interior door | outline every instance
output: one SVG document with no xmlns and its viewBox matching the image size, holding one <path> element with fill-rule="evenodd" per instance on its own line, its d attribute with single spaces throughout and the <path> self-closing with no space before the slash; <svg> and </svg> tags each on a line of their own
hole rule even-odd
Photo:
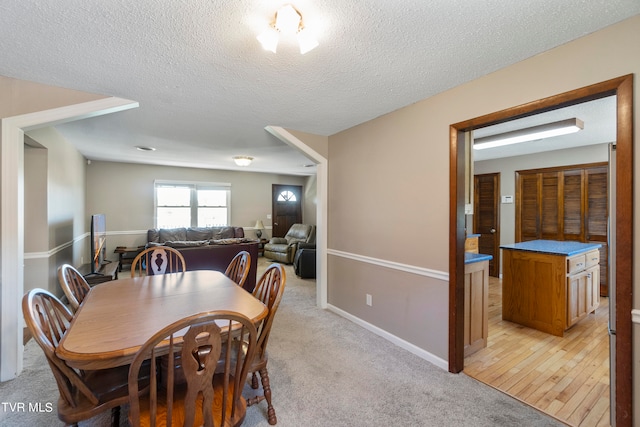
<svg viewBox="0 0 640 427">
<path fill-rule="evenodd" d="M 298 223 L 302 223 L 302 186 L 272 184 L 272 237 L 284 237 L 291 225 Z"/>
<path fill-rule="evenodd" d="M 489 276 L 498 277 L 500 271 L 499 244 L 500 240 L 499 223 L 499 211 L 500 177 L 499 173 L 474 175 L 474 216 L 473 220 L 474 228 L 474 233 L 480 234 L 478 244 L 479 253 L 484 254 L 492 255 L 493 258 L 489 261 Z"/>
</svg>

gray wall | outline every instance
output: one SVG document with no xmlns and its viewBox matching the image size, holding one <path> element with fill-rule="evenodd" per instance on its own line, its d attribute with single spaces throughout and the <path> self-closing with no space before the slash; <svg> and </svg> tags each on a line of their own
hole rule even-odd
<svg viewBox="0 0 640 427">
<path fill-rule="evenodd" d="M 154 227 L 154 180 L 198 181 L 203 182 L 223 182 L 231 184 L 231 225 L 244 227 L 246 236 L 255 239 L 254 225 L 257 219 L 261 219 L 267 228 L 262 236 L 271 237 L 271 219 L 266 219 L 271 213 L 272 184 L 287 184 L 304 186 L 305 196 L 303 202 L 303 222 L 315 224 L 314 181 L 304 176 L 299 176 L 175 167 L 93 161 L 87 167 L 87 221 L 91 214 L 102 213 L 106 215 L 108 235 L 107 244 L 107 258 L 114 257 L 113 251 L 116 246 L 136 246 L 146 243 L 146 230 Z"/>
</svg>

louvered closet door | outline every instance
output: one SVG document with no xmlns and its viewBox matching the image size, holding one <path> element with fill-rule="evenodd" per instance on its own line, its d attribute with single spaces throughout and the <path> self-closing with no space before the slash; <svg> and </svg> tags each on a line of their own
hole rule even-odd
<svg viewBox="0 0 640 427">
<path fill-rule="evenodd" d="M 559 214 L 562 202 L 559 191 L 559 172 L 551 172 L 549 173 L 543 173 L 539 174 L 541 181 L 541 218 L 540 223 L 539 238 L 547 240 L 557 240 L 560 230 Z"/>
<path fill-rule="evenodd" d="M 540 201 L 540 190 L 539 186 L 540 182 L 538 174 L 521 174 L 516 171 L 517 187 L 518 190 L 516 196 L 517 207 L 516 216 L 516 241 L 526 241 L 540 239 L 539 235 Z"/>
<path fill-rule="evenodd" d="M 608 244 L 607 232 L 608 216 L 608 188 L 607 184 L 608 178 L 608 167 L 598 167 L 585 170 L 586 176 L 586 197 L 587 201 L 586 208 L 586 222 L 585 237 L 587 242 L 596 242 L 603 245 L 599 250 L 600 256 L 600 294 L 603 296 L 608 296 Z"/>
<path fill-rule="evenodd" d="M 601 295 L 606 296 L 608 292 L 607 287 L 607 248 L 608 196 L 607 191 L 608 169 L 606 163 L 586 165 L 559 167 L 516 172 L 516 242 L 540 239 L 565 241 L 596 242 L 603 245 L 600 249 Z"/>
<path fill-rule="evenodd" d="M 558 240 L 579 241 L 584 241 L 584 203 L 585 197 L 583 183 L 583 169 L 564 171 L 562 174 L 562 186 L 561 190 L 563 198 L 562 209 L 562 238 Z"/>
</svg>

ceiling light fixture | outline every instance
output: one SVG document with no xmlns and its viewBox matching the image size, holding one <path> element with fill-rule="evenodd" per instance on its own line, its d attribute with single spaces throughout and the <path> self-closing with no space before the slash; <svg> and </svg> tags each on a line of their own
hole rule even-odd
<svg viewBox="0 0 640 427">
<path fill-rule="evenodd" d="M 274 20 L 264 32 L 260 34 L 257 38 L 262 45 L 264 49 L 276 53 L 277 46 L 280 38 L 280 34 L 287 36 L 295 36 L 297 39 L 301 54 L 304 54 L 318 46 L 318 41 L 304 27 L 301 13 L 288 3 L 276 12 Z"/>
<path fill-rule="evenodd" d="M 135 146 L 135 148 L 139 151 L 156 151 L 156 148 L 147 146 Z"/>
<path fill-rule="evenodd" d="M 532 127 L 490 136 L 476 139 L 475 138 L 473 146 L 476 150 L 496 147 L 523 142 L 536 140 L 578 132 L 584 128 L 582 120 L 575 118 L 560 121 Z"/>
<path fill-rule="evenodd" d="M 245 156 L 234 156 L 233 159 L 237 166 L 246 166 L 250 165 L 253 159 L 253 157 Z"/>
</svg>

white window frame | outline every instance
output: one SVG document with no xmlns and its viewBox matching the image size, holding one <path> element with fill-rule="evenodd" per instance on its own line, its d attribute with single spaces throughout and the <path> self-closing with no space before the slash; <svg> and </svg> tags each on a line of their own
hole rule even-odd
<svg viewBox="0 0 640 427">
<path fill-rule="evenodd" d="M 161 186 L 166 186 L 187 187 L 191 190 L 190 197 L 191 221 L 191 225 L 185 225 L 185 227 L 198 227 L 197 221 L 198 219 L 198 209 L 197 190 L 221 190 L 226 191 L 226 201 L 227 223 L 222 225 L 229 225 L 231 217 L 231 183 L 215 182 L 181 181 L 173 180 L 154 180 L 154 226 L 158 228 L 158 207 L 157 188 Z"/>
</svg>

